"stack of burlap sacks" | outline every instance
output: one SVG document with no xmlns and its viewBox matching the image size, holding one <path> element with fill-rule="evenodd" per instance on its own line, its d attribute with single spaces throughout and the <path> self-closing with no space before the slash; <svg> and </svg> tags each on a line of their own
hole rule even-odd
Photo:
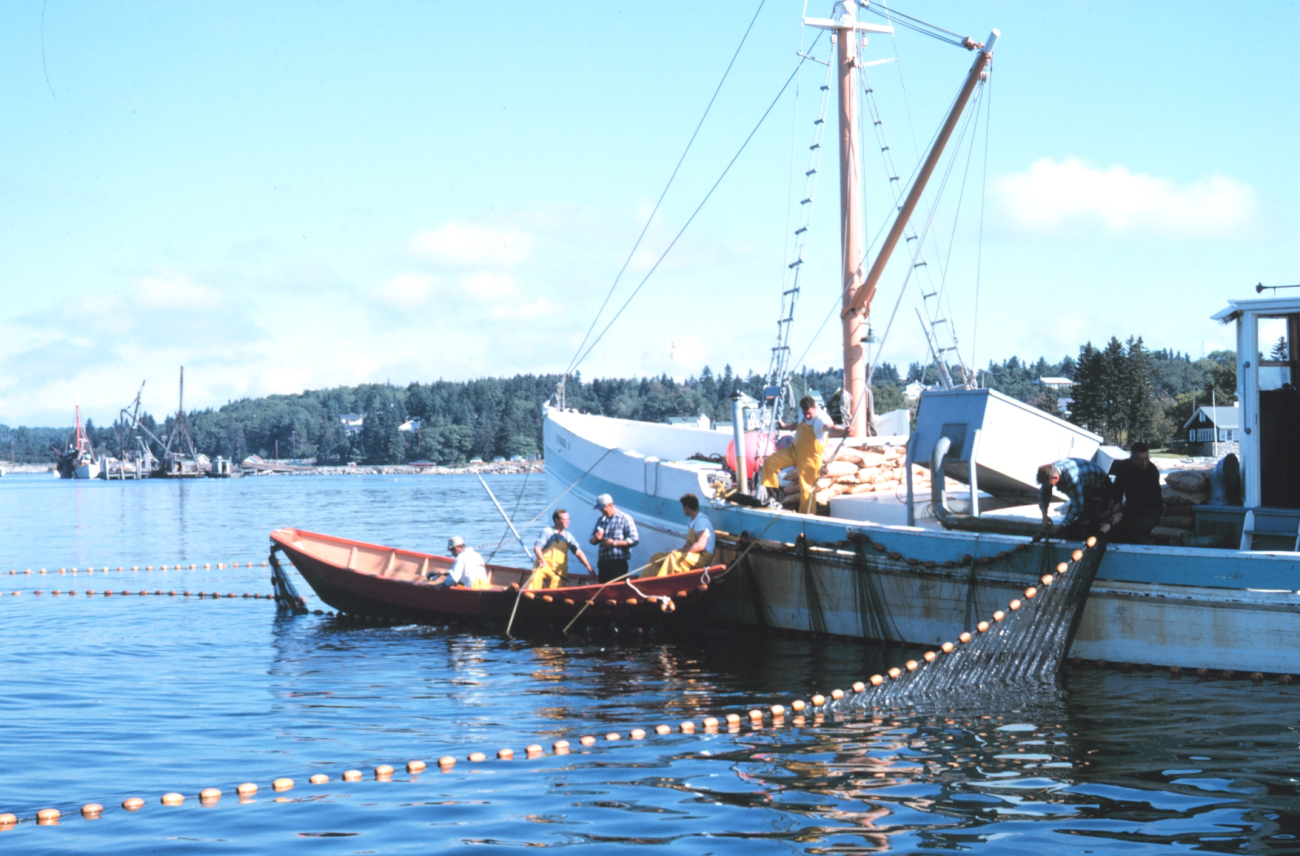
<svg viewBox="0 0 1300 856">
<path fill-rule="evenodd" d="M 856 448 L 845 446 L 838 450 L 834 459 L 825 463 L 826 474 L 817 480 L 816 502 L 819 507 L 828 506 L 831 499 L 835 496 L 894 493 L 906 485 L 906 451 L 905 447 L 879 446 Z M 781 472 L 782 503 L 786 508 L 797 509 L 800 497 L 797 476 L 793 467 Z M 930 487 L 929 471 L 914 465 L 913 483 L 916 494 L 928 494 Z M 833 444 L 828 451 L 836 449 Z"/>
<path fill-rule="evenodd" d="M 1180 540 L 1193 533 L 1194 525 L 1192 506 L 1206 503 L 1210 496 L 1210 470 L 1181 469 L 1165 473 L 1163 478 L 1162 495 L 1165 507 L 1163 516 L 1151 533 L 1152 538 Z"/>
</svg>

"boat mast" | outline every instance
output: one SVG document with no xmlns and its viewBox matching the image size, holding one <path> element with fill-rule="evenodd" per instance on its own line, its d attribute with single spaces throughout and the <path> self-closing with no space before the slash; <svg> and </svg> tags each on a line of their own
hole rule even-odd
<svg viewBox="0 0 1300 856">
<path fill-rule="evenodd" d="M 860 313 L 864 318 L 869 316 L 871 300 L 874 296 L 880 276 L 917 205 L 929 179 L 938 163 L 940 156 L 977 84 L 984 75 L 1000 33 L 996 28 L 982 45 L 967 38 L 966 47 L 978 51 L 978 55 L 914 183 L 865 280 L 851 300 L 846 299 L 842 318 L 846 319 Z"/>
<path fill-rule="evenodd" d="M 806 25 L 831 31 L 836 39 L 839 116 L 839 162 L 841 217 L 842 295 L 844 310 L 842 318 L 843 363 L 844 367 L 842 409 L 850 437 L 868 436 L 871 410 L 867 397 L 864 352 L 862 344 L 865 313 L 851 312 L 850 308 L 860 288 L 860 262 L 862 254 L 862 237 L 860 183 L 860 152 L 857 117 L 858 107 L 858 32 L 893 33 L 892 26 L 861 23 L 856 21 L 856 0 L 838 0 L 829 19 L 804 19 Z"/>
</svg>

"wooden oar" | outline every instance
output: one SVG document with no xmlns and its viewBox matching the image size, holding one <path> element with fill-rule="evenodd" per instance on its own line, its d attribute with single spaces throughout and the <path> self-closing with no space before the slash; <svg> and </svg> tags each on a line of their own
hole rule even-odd
<svg viewBox="0 0 1300 856">
<path fill-rule="evenodd" d="M 478 475 L 479 480 L 497 510 L 504 520 L 517 541 L 526 558 L 531 566 L 533 558 L 528 552 L 524 543 L 509 517 L 505 512 L 482 476 Z M 527 579 L 521 578 L 520 585 L 505 633 L 509 637 L 522 593 L 531 576 Z"/>
</svg>

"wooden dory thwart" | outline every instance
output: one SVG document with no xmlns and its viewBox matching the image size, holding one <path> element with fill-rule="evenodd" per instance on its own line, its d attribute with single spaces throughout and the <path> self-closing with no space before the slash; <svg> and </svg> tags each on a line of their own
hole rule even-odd
<svg viewBox="0 0 1300 856">
<path fill-rule="evenodd" d="M 488 564 L 491 588 L 484 590 L 430 585 L 424 581 L 426 573 L 449 570 L 453 558 L 398 549 L 294 529 L 279 529 L 271 533 L 273 549 L 282 551 L 323 601 L 343 613 L 427 622 L 451 617 L 507 620 L 518 596 L 518 587 L 532 574 L 531 570 Z M 614 583 L 603 587 L 591 576 L 569 577 L 583 584 L 557 588 L 528 591 L 518 601 L 517 621 L 570 621 L 593 598 L 582 619 L 644 621 L 668 617 L 674 620 L 705 617 L 728 570 L 723 564 L 686 573 Z M 674 608 L 665 611 L 664 597 L 672 599 Z"/>
</svg>

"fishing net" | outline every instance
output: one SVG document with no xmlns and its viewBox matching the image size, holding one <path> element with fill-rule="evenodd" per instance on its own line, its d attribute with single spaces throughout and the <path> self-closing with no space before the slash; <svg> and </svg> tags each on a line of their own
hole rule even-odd
<svg viewBox="0 0 1300 856">
<path fill-rule="evenodd" d="M 1048 685 L 1054 686 L 1061 664 L 1068 654 L 1090 590 L 1106 548 L 1105 542 L 1091 537 L 1085 545 L 1073 551 L 1069 560 L 1051 568 L 1051 550 L 1043 548 L 1038 584 L 1026 589 L 1023 596 L 967 632 L 918 658 L 853 688 L 857 691 L 827 701 L 828 710 L 849 712 L 875 708 L 922 704 L 956 697 L 966 699 L 1020 692 L 1034 692 Z"/>
</svg>

